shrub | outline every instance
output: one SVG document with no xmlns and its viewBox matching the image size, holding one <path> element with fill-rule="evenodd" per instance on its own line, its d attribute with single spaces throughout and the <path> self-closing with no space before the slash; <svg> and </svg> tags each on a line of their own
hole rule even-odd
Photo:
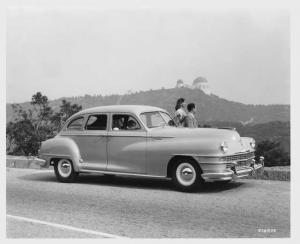
<svg viewBox="0 0 300 244">
<path fill-rule="evenodd" d="M 32 96 L 31 104 L 32 108 L 25 112 L 22 107 L 18 105 L 12 105 L 14 112 L 18 115 L 14 122 L 8 122 L 6 129 L 6 147 L 7 154 L 31 156 L 32 155 L 37 155 L 41 142 L 49 138 L 54 137 L 56 133 L 60 130 L 62 123 L 66 121 L 68 117 L 81 110 L 83 108 L 76 104 L 72 104 L 63 100 L 58 113 L 54 113 L 48 102 L 48 98 L 39 92 L 38 92 Z"/>
<path fill-rule="evenodd" d="M 286 166 L 290 165 L 290 157 L 289 153 L 284 150 L 279 141 L 265 140 L 260 142 L 259 142 L 256 149 L 256 155 L 257 159 L 260 156 L 264 156 L 265 160 L 265 166 L 269 167 L 274 166 Z"/>
</svg>

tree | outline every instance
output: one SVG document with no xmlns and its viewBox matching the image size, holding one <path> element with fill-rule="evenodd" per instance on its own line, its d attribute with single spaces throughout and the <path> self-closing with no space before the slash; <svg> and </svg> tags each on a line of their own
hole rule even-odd
<svg viewBox="0 0 300 244">
<path fill-rule="evenodd" d="M 51 120 L 54 112 L 53 111 L 49 104 L 47 96 L 43 96 L 41 92 L 38 92 L 32 96 L 31 104 L 35 113 L 36 116 L 31 119 L 32 122 L 34 127 L 35 133 L 37 133 L 37 137 L 40 143 L 50 137 L 54 136 Z"/>
<path fill-rule="evenodd" d="M 260 158 L 258 157 L 260 156 L 264 156 L 265 160 L 265 166 L 269 167 L 274 166 L 285 166 L 290 165 L 290 158 L 289 153 L 284 150 L 281 145 L 280 141 L 265 140 L 260 142 L 259 142 L 256 149 L 256 159 Z"/>
<path fill-rule="evenodd" d="M 62 122 L 65 122 L 68 117 L 81 110 L 83 108 L 76 104 L 72 104 L 63 100 L 59 112 L 55 113 L 49 105 L 48 98 L 40 92 L 33 95 L 31 101 L 32 109 L 26 111 L 19 105 L 12 105 L 13 109 L 17 116 L 14 122 L 9 122 L 6 129 L 7 149 L 7 154 L 22 155 L 37 155 L 41 142 L 54 136 L 60 129 Z"/>
<path fill-rule="evenodd" d="M 21 120 L 14 123 L 12 122 L 8 123 L 7 128 L 8 139 L 12 142 L 13 147 L 11 152 L 15 155 L 36 155 L 40 144 L 38 135 L 35 133 L 35 129 L 33 125 L 30 120 L 26 119 L 25 120 Z"/>
<path fill-rule="evenodd" d="M 38 115 L 39 119 L 43 119 L 46 117 L 50 117 L 53 112 L 51 108 L 48 103 L 48 99 L 47 97 L 42 95 L 41 92 L 38 92 L 32 96 L 31 105 L 33 105 L 35 109 L 36 110 L 38 111 Z M 38 108 L 35 107 L 37 106 Z"/>
<path fill-rule="evenodd" d="M 56 131 L 59 131 L 61 128 L 63 124 L 69 117 L 83 109 L 81 105 L 74 104 L 70 104 L 72 103 L 65 101 L 67 100 L 62 100 L 62 105 L 61 103 L 59 112 L 57 112 L 52 116 L 51 120 L 55 127 Z"/>
</svg>

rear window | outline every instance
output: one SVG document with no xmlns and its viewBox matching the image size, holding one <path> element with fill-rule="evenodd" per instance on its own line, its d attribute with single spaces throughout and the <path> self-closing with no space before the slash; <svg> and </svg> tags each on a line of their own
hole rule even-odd
<svg viewBox="0 0 300 244">
<path fill-rule="evenodd" d="M 78 117 L 80 118 L 76 118 L 71 121 L 68 125 L 67 130 L 81 130 L 83 123 L 84 118 L 82 117 Z"/>
</svg>

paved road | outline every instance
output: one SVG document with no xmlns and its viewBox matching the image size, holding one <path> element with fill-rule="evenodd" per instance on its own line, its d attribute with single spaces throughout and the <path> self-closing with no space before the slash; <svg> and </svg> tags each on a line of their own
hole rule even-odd
<svg viewBox="0 0 300 244">
<path fill-rule="evenodd" d="M 109 237 L 109 235 L 142 238 L 160 238 L 167 237 L 174 238 L 243 237 L 290 237 L 290 182 L 254 180 L 242 180 L 225 185 L 208 184 L 203 191 L 195 193 L 183 193 L 174 191 L 170 181 L 117 177 L 112 179 L 99 175 L 81 175 L 76 183 L 66 184 L 57 182 L 53 172 L 28 169 L 17 169 L 7 168 L 7 238 L 46 237 L 61 237 L 88 238 Z"/>
</svg>

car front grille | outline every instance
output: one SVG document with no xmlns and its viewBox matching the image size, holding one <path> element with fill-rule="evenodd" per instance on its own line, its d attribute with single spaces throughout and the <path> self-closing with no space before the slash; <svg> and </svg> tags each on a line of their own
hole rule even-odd
<svg viewBox="0 0 300 244">
<path fill-rule="evenodd" d="M 231 162 L 235 162 L 246 161 L 250 160 L 255 157 L 255 156 L 254 152 L 249 152 L 247 153 L 241 153 L 233 155 L 225 156 L 224 155 L 221 159 L 222 161 L 230 163 Z"/>
</svg>

